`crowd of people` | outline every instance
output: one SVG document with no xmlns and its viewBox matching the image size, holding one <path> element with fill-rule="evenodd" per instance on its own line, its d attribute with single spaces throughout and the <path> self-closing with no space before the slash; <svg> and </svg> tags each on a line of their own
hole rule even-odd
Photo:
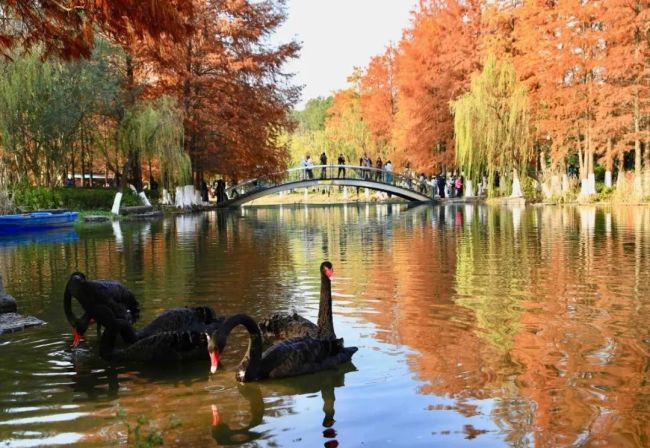
<svg viewBox="0 0 650 448">
<path fill-rule="evenodd" d="M 335 164 L 328 165 L 328 158 L 326 153 L 322 152 L 319 157 L 319 164 L 315 165 L 310 154 L 306 154 L 299 163 L 299 175 L 301 180 L 311 180 L 318 176 L 319 179 L 345 179 L 350 176 L 352 170 L 352 178 L 361 179 L 385 183 L 410 189 L 431 197 L 440 198 L 459 198 L 464 196 L 465 182 L 464 176 L 460 173 L 441 173 L 437 175 L 427 175 L 422 172 L 415 172 L 408 163 L 402 172 L 395 173 L 392 161 L 387 159 L 385 163 L 379 155 L 374 162 L 366 153 L 360 158 L 358 166 L 348 166 L 345 154 L 339 153 Z M 207 202 L 211 199 L 216 199 L 218 203 L 222 202 L 228 199 L 224 180 L 214 181 L 210 187 L 205 181 L 201 182 L 200 191 L 203 201 Z M 478 192 L 479 196 L 486 191 L 482 182 Z M 237 190 L 233 190 L 232 195 L 240 194 Z M 259 187 L 255 181 L 253 187 Z"/>
<path fill-rule="evenodd" d="M 361 178 L 405 187 L 433 197 L 448 198 L 462 197 L 464 192 L 465 180 L 462 174 L 452 173 L 442 173 L 432 176 L 412 170 L 408 164 L 400 174 L 395 175 L 392 160 L 384 162 L 380 156 L 374 161 L 365 153 L 360 157 L 358 166 L 354 168 L 354 179 Z M 324 151 L 319 158 L 319 172 L 320 179 L 333 178 L 345 178 L 351 168 L 347 167 L 345 156 L 341 152 L 338 156 L 336 165 L 327 165 L 328 160 L 327 155 Z M 308 154 L 301 159 L 299 166 L 301 179 L 314 179 L 314 165 L 312 157 Z M 331 167 L 329 175 L 327 169 Z"/>
</svg>

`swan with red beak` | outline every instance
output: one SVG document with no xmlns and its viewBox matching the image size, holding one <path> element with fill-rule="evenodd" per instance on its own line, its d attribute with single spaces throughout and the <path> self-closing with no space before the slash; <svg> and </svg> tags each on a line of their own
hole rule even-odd
<svg viewBox="0 0 650 448">
<path fill-rule="evenodd" d="M 99 327 L 102 322 L 98 321 L 99 308 L 107 308 L 116 318 L 123 319 L 132 324 L 139 318 L 139 304 L 133 293 L 124 285 L 114 280 L 103 279 L 93 280 L 88 280 L 85 274 L 78 272 L 73 272 L 66 285 L 64 293 L 64 311 L 67 319 L 73 329 L 73 347 L 77 346 L 90 325 L 97 323 Z M 85 312 L 81 317 L 77 317 L 72 310 L 72 297 L 76 298 Z"/>
<path fill-rule="evenodd" d="M 232 318 L 226 321 L 230 323 L 211 335 L 207 335 L 212 374 L 216 373 L 219 363 L 220 355 L 225 347 L 227 338 L 231 330 L 238 325 L 244 325 L 250 334 L 250 341 L 247 354 L 242 361 L 237 376 L 243 381 L 248 381 L 259 376 L 266 378 L 270 375 L 291 376 L 310 369 L 320 370 L 322 365 L 335 365 L 351 358 L 352 354 L 357 351 L 356 347 L 344 348 L 342 339 L 337 339 L 333 325 L 331 283 L 334 272 L 332 262 L 326 261 L 320 265 L 321 281 L 321 291 L 317 326 L 310 322 L 302 328 L 296 337 L 290 337 L 271 347 L 266 352 L 262 353 L 263 334 L 273 323 L 269 324 L 270 320 L 266 320 L 253 326 L 252 321 L 248 316 L 241 315 L 236 319 Z M 282 354 L 294 360 L 301 360 L 314 364 L 310 367 L 303 367 L 288 365 L 280 366 L 275 359 L 267 358 L 272 354 L 274 358 Z M 263 371 L 273 365 L 272 372 Z M 255 373 L 255 368 L 262 371 Z"/>
</svg>

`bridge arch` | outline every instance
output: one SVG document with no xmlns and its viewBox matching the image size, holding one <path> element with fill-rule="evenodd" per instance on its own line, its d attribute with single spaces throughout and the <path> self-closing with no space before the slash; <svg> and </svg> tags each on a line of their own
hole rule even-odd
<svg viewBox="0 0 650 448">
<path fill-rule="evenodd" d="M 310 188 L 320 186 L 342 186 L 367 188 L 388 193 L 407 200 L 420 202 L 433 200 L 432 186 L 425 182 L 399 174 L 399 175 L 374 168 L 340 165 L 318 165 L 313 167 L 303 168 L 293 168 L 278 176 L 281 180 L 273 182 L 259 179 L 252 179 L 229 188 L 226 191 L 229 199 L 218 206 L 223 207 L 236 207 L 259 198 L 279 192 L 302 188 Z"/>
</svg>

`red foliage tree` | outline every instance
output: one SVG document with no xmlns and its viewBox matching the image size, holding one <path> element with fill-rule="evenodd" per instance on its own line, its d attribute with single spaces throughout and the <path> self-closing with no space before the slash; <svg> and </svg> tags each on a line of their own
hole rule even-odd
<svg viewBox="0 0 650 448">
<path fill-rule="evenodd" d="M 515 12 L 517 23 L 514 32 L 516 52 L 514 60 L 518 72 L 529 88 L 538 143 L 551 142 L 551 157 L 555 170 L 563 171 L 567 156 L 574 154 L 578 156 L 581 177 L 584 181 L 594 171 L 594 155 L 604 149 L 603 128 L 597 125 L 601 111 L 600 104 L 603 97 L 603 24 L 601 14 L 601 2 L 589 2 L 569 1 L 561 3 L 534 1 L 525 4 Z M 585 193 L 594 188 L 592 181 L 590 186 L 585 185 Z"/>
<path fill-rule="evenodd" d="M 398 92 L 396 123 L 393 137 L 397 152 L 418 170 L 437 171 L 454 163 L 453 120 L 449 107 L 449 102 L 467 89 L 472 72 L 479 67 L 478 47 L 481 24 L 480 1 L 472 0 L 466 2 L 452 1 L 443 4 L 432 1 L 421 1 L 419 11 L 414 13 L 411 29 L 407 30 L 400 44 L 396 61 L 397 65 L 396 85 Z"/>
<path fill-rule="evenodd" d="M 138 76 L 145 84 L 143 95 L 156 97 L 166 93 L 175 96 L 184 112 L 185 148 L 191 159 L 194 181 L 197 185 L 205 173 L 221 174 L 236 179 L 252 176 L 268 176 L 285 167 L 288 157 L 287 149 L 277 142 L 282 129 L 291 128 L 288 113 L 297 100 L 299 89 L 290 85 L 291 75 L 282 71 L 283 62 L 298 55 L 299 47 L 294 41 L 275 47 L 268 44 L 269 37 L 285 19 L 284 0 L 251 1 L 195 0 L 187 23 L 191 32 L 181 43 L 166 38 L 153 43 L 150 39 L 143 39 L 130 47 Z"/>
<path fill-rule="evenodd" d="M 360 94 L 361 114 L 374 138 L 378 142 L 377 146 L 386 153 L 391 151 L 390 146 L 397 107 L 397 91 L 395 83 L 395 50 L 391 45 L 383 55 L 372 58 L 360 81 Z"/>
<path fill-rule="evenodd" d="M 632 148 L 635 154 L 636 193 L 641 194 L 640 177 L 644 158 L 646 170 L 650 170 L 650 122 L 647 118 L 650 113 L 650 71 L 648 65 L 650 61 L 650 3 L 646 0 L 631 1 L 613 0 L 607 2 L 603 17 L 607 56 L 603 63 L 607 79 L 607 93 L 604 114 L 609 125 L 610 135 L 614 141 L 612 153 L 606 154 L 605 161 L 611 171 L 613 158 L 628 151 Z M 650 190 L 650 185 L 645 185 L 645 194 Z M 645 154 L 643 158 L 642 147 Z"/>
<path fill-rule="evenodd" d="M 26 0 L 5 0 L 0 8 L 0 51 L 5 53 L 10 48 L 16 45 L 28 48 L 38 43 L 43 43 L 46 54 L 56 54 L 65 58 L 88 57 L 94 44 L 94 27 L 98 27 L 102 33 L 122 43 L 145 37 L 158 38 L 162 36 L 169 36 L 176 40 L 182 39 L 187 33 L 186 17 L 191 14 L 192 2 L 183 0 L 45 0 L 38 1 Z"/>
<path fill-rule="evenodd" d="M 199 182 L 204 172 L 218 173 L 237 179 L 247 176 L 267 176 L 285 167 L 288 157 L 286 149 L 277 142 L 282 129 L 291 126 L 288 113 L 297 100 L 299 89 L 290 85 L 291 76 L 282 71 L 283 63 L 297 55 L 299 44 L 292 42 L 275 47 L 268 45 L 268 37 L 285 19 L 284 1 L 269 0 L 261 2 L 246 1 L 205 0 L 195 2 L 193 15 L 189 18 L 193 33 L 184 43 L 155 54 L 160 66 L 157 84 L 163 91 L 173 93 L 179 98 L 185 113 L 185 147 L 192 160 L 195 182 Z"/>
</svg>

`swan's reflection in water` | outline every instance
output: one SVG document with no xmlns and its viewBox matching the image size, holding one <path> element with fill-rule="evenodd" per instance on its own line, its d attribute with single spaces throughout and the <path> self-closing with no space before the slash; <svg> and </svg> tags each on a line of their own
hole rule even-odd
<svg viewBox="0 0 650 448">
<path fill-rule="evenodd" d="M 76 350 L 70 359 L 74 371 L 69 386 L 73 392 L 73 401 L 79 403 L 104 403 L 100 415 L 116 419 L 112 430 L 117 434 L 124 431 L 123 420 L 112 412 L 121 409 L 130 409 L 129 416 L 146 415 L 153 422 L 152 427 L 165 428 L 165 422 L 174 414 L 184 422 L 177 434 L 182 443 L 205 443 L 205 439 L 195 439 L 192 434 L 191 409 L 198 407 L 209 410 L 211 416 L 202 423 L 195 421 L 199 428 L 210 422 L 210 432 L 204 436 L 213 439 L 218 446 L 252 446 L 263 445 L 275 438 L 271 421 L 296 412 L 296 401 L 301 398 L 316 399 L 320 395 L 323 413 L 311 427 L 311 431 L 320 428 L 318 433 L 312 433 L 312 438 L 320 438 L 326 448 L 339 447 L 339 438 L 344 436 L 338 433 L 335 417 L 336 388 L 344 387 L 346 374 L 357 370 L 353 363 L 347 363 L 334 369 L 303 376 L 245 384 L 235 383 L 232 370 L 208 379 L 204 363 L 161 367 L 132 364 L 108 366 L 90 350 Z M 164 388 L 173 392 L 142 400 L 141 390 L 158 392 Z M 156 416 L 148 416 L 147 411 L 153 400 L 156 404 Z M 88 440 L 99 439 L 100 435 L 90 433 Z M 116 443 L 129 442 L 128 438 L 117 438 Z M 184 391 L 174 393 L 171 384 Z"/>
<path fill-rule="evenodd" d="M 238 384 L 236 390 L 245 401 L 248 408 L 246 412 L 240 412 L 229 406 L 221 413 L 218 402 L 211 405 L 212 415 L 211 436 L 221 446 L 246 444 L 256 440 L 265 435 L 264 431 L 254 430 L 263 423 L 265 412 L 264 394 L 273 395 L 299 395 L 320 393 L 323 401 L 323 408 L 324 416 L 322 421 L 324 444 L 325 448 L 334 448 L 338 446 L 337 433 L 335 426 L 335 388 L 344 386 L 345 375 L 350 372 L 357 371 L 355 365 L 351 362 L 340 366 L 336 369 L 319 372 L 314 374 L 258 383 Z M 241 422 L 243 413 L 248 417 L 246 421 Z"/>
<path fill-rule="evenodd" d="M 87 398 L 82 398 L 83 401 L 88 400 L 92 401 L 111 400 L 118 397 L 119 387 L 118 371 L 113 368 L 108 368 L 97 372 L 85 372 L 81 371 L 77 372 L 73 378 L 73 382 L 71 385 L 73 391 L 77 393 L 81 393 L 85 394 Z"/>
<path fill-rule="evenodd" d="M 237 386 L 238 393 L 247 401 L 249 420 L 240 426 L 232 421 L 236 419 L 239 420 L 242 413 L 237 410 L 236 416 L 232 416 L 234 409 L 230 408 L 222 415 L 217 404 L 211 405 L 212 413 L 212 427 L 211 431 L 212 437 L 219 445 L 236 445 L 251 442 L 261 437 L 264 433 L 253 430 L 263 422 L 264 412 L 264 403 L 261 390 L 259 385 L 255 383 L 249 384 L 241 384 Z"/>
<path fill-rule="evenodd" d="M 107 367 L 98 357 L 94 349 L 80 347 L 71 351 L 70 355 L 70 362 L 75 374 L 71 376 L 72 382 L 69 384 L 74 393 L 73 397 L 73 401 L 92 401 L 111 400 L 118 397 L 119 389 L 119 370 L 111 366 Z"/>
<path fill-rule="evenodd" d="M 71 377 L 72 381 L 69 385 L 75 393 L 73 400 L 78 401 L 95 401 L 123 399 L 141 385 L 162 384 L 177 384 L 181 383 L 188 385 L 199 381 L 205 377 L 205 365 L 208 361 L 206 356 L 206 363 L 194 362 L 186 365 L 178 364 L 161 366 L 156 364 L 126 363 L 114 363 L 108 364 L 97 355 L 95 350 L 77 350 L 72 353 L 71 362 L 75 373 Z"/>
</svg>

